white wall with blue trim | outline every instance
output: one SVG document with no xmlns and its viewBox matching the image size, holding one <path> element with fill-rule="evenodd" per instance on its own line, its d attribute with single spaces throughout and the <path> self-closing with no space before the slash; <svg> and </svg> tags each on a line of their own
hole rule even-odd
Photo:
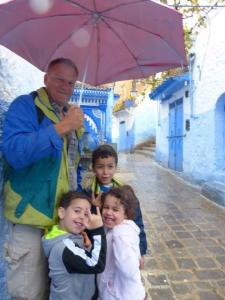
<svg viewBox="0 0 225 300">
<path fill-rule="evenodd" d="M 193 98 L 193 104 L 190 108 L 190 133 L 189 142 L 186 148 L 187 155 L 184 161 L 184 170 L 189 176 L 195 178 L 200 181 L 217 180 L 225 182 L 225 91 L 225 36 L 221 34 L 221 30 L 225 25 L 225 8 L 214 10 L 209 20 L 206 28 L 202 30 L 196 41 L 193 51 L 196 54 L 192 68 L 193 72 L 192 76 L 193 80 L 191 88 L 190 105 Z"/>
<path fill-rule="evenodd" d="M 211 15 L 207 27 L 202 30 L 197 39 L 192 51 L 194 54 L 191 59 L 190 70 L 190 78 L 189 87 L 185 86 L 176 91 L 165 101 L 158 101 L 156 138 L 156 159 L 164 165 L 168 167 L 169 153 L 168 141 L 169 127 L 169 105 L 179 98 L 183 97 L 183 175 L 192 182 L 202 184 L 208 181 L 225 183 L 225 37 L 221 32 L 221 28 L 224 28 L 225 22 L 225 8 L 216 9 Z M 187 121 L 191 127 L 188 131 L 186 127 Z M 184 91 L 188 89 L 189 93 L 188 98 Z M 159 98 L 163 98 L 161 94 Z"/>
<path fill-rule="evenodd" d="M 132 152 L 136 146 L 140 144 L 149 140 L 154 140 L 156 133 L 156 112 L 157 108 L 156 103 L 150 101 L 147 95 L 137 106 L 133 107 L 128 107 L 113 114 L 112 131 L 112 138 L 113 142 L 117 144 L 117 148 L 119 152 Z"/>
<path fill-rule="evenodd" d="M 148 97 L 145 97 L 143 101 L 136 107 L 135 108 L 134 112 L 135 126 L 135 134 L 134 132 L 135 138 L 135 146 L 144 142 L 151 139 L 154 140 L 156 135 L 156 122 L 157 104 L 154 102 L 149 101 Z"/>
</svg>

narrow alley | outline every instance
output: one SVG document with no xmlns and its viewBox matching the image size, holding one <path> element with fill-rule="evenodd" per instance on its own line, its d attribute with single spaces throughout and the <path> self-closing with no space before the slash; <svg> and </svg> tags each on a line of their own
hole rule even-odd
<svg viewBox="0 0 225 300">
<path fill-rule="evenodd" d="M 152 300 L 220 300 L 225 299 L 225 209 L 217 206 L 201 195 L 199 189 L 190 185 L 155 163 L 154 161 L 139 154 L 120 154 L 119 159 L 119 171 L 117 175 L 125 182 L 133 186 L 141 203 L 146 232 L 148 240 L 148 245 L 149 251 L 145 259 L 145 269 L 142 273 L 147 293 Z"/>
</svg>

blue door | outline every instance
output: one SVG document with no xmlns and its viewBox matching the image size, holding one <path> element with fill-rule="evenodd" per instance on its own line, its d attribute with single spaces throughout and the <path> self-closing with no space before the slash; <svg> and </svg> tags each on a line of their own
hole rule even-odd
<svg viewBox="0 0 225 300">
<path fill-rule="evenodd" d="M 123 152 L 125 152 L 127 147 L 126 145 L 127 141 L 127 138 L 126 125 L 125 121 L 121 121 L 119 125 L 119 144 L 118 151 Z"/>
<path fill-rule="evenodd" d="M 174 102 L 169 105 L 169 134 L 168 138 L 169 144 L 169 168 L 179 171 L 182 171 L 183 169 L 182 165 L 183 161 L 183 99 L 181 98 Z"/>
</svg>

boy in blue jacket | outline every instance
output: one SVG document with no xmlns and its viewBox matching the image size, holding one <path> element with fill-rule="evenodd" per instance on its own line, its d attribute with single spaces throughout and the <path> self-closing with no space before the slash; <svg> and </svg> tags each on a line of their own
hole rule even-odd
<svg viewBox="0 0 225 300">
<path fill-rule="evenodd" d="M 92 154 L 92 167 L 94 174 L 91 184 L 85 191 L 88 195 L 92 196 L 92 205 L 94 206 L 101 207 L 101 194 L 108 191 L 113 187 L 120 187 L 124 184 L 114 177 L 114 175 L 117 169 L 118 160 L 118 156 L 116 152 L 112 146 L 105 144 L 95 149 Z M 144 257 L 142 257 L 146 254 L 147 248 L 147 243 L 142 216 L 139 200 L 138 205 L 136 211 L 135 222 L 140 229 L 140 250 L 142 258 L 140 264 L 140 268 L 143 269 L 144 267 Z"/>
</svg>

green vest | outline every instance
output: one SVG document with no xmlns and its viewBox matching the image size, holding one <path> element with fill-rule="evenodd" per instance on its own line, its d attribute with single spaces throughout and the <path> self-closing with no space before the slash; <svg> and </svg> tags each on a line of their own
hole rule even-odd
<svg viewBox="0 0 225 300">
<path fill-rule="evenodd" d="M 6 218 L 12 222 L 18 224 L 26 224 L 44 228 L 49 227 L 56 223 L 57 219 L 57 213 L 56 208 L 61 195 L 69 191 L 69 174 L 68 165 L 67 144 L 67 140 L 64 136 L 64 141 L 63 150 L 60 158 L 56 157 L 46 157 L 37 162 L 17 171 L 9 166 L 4 187 L 5 209 L 4 213 Z M 44 88 L 42 88 L 37 91 L 43 102 L 42 104 L 37 96 L 34 101 L 37 106 L 42 110 L 45 115 L 55 123 L 59 122 L 55 114 L 50 110 L 51 106 Z M 82 131 L 78 130 L 77 135 L 79 139 L 82 135 Z M 79 161 L 79 156 L 74 167 L 76 168 Z"/>
</svg>

